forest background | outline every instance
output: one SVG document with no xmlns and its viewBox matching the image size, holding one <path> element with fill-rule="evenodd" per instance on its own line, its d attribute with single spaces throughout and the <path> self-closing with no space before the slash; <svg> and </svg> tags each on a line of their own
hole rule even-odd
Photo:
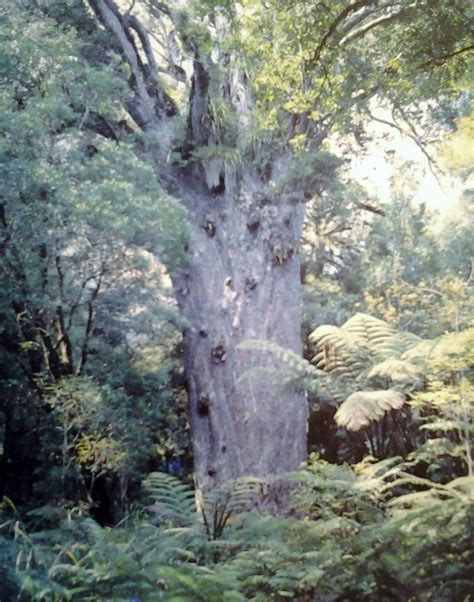
<svg viewBox="0 0 474 602">
<path fill-rule="evenodd" d="M 170 5 L 150 0 L 117 5 L 110 0 L 22 0 L 5 7 L 1 17 L 1 44 L 0 353 L 0 600 L 471 600 L 473 555 L 472 381 L 474 340 L 471 299 L 474 251 L 472 240 L 472 8 L 469 2 L 201 2 Z M 376 144 L 392 168 L 387 199 L 378 197 L 355 180 L 353 166 Z M 440 217 L 415 193 L 424 168 L 447 187 L 455 180 L 460 198 Z M 423 163 L 402 160 L 391 133 L 415 144 Z"/>
</svg>

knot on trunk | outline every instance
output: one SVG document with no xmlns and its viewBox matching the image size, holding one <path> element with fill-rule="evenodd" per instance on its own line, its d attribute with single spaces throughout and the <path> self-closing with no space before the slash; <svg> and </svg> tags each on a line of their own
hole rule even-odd
<svg viewBox="0 0 474 602">
<path fill-rule="evenodd" d="M 284 237 L 280 239 L 275 236 L 271 236 L 269 243 L 271 252 L 274 259 L 279 266 L 292 257 L 294 253 L 294 249 L 291 241 Z"/>
<path fill-rule="evenodd" d="M 257 285 L 257 280 L 252 276 L 250 276 L 246 278 L 245 283 L 245 291 L 248 292 L 249 292 L 255 289 Z"/>
<path fill-rule="evenodd" d="M 199 396 L 197 403 L 197 411 L 200 416 L 205 416 L 209 415 L 210 405 L 210 400 L 208 395 L 207 394 L 203 394 Z"/>
<path fill-rule="evenodd" d="M 260 217 L 257 211 L 250 214 L 250 215 L 247 222 L 247 227 L 250 232 L 255 233 L 258 229 L 260 225 Z"/>
<path fill-rule="evenodd" d="M 216 227 L 214 223 L 212 221 L 208 220 L 207 220 L 203 226 L 204 229 L 211 238 L 214 237 L 214 236 L 216 232 Z"/>
<path fill-rule="evenodd" d="M 225 362 L 226 355 L 226 351 L 223 343 L 220 343 L 211 349 L 211 356 L 213 360 L 214 363 L 219 364 Z"/>
</svg>

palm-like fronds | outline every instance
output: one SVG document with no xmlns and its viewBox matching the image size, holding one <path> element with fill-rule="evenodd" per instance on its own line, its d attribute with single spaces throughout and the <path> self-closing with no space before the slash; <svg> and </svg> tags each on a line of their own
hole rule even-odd
<svg viewBox="0 0 474 602">
<path fill-rule="evenodd" d="M 386 413 L 403 407 L 404 397 L 401 392 L 421 386 L 423 381 L 421 370 L 413 364 L 400 358 L 414 345 L 419 345 L 421 341 L 417 336 L 396 330 L 384 321 L 366 314 L 358 313 L 345 322 L 341 327 L 322 325 L 310 334 L 310 340 L 315 346 L 316 352 L 312 360 L 316 367 L 326 372 L 350 391 L 349 396 L 345 395 L 335 417 L 337 423 L 349 430 L 356 431 L 381 418 Z M 391 390 L 378 388 L 389 385 Z M 375 384 L 376 390 L 370 390 Z"/>
<path fill-rule="evenodd" d="M 366 314 L 358 313 L 345 322 L 340 328 L 329 325 L 323 325 L 314 330 L 310 335 L 309 340 L 316 346 L 316 353 L 312 361 L 319 368 L 334 375 L 358 376 L 362 374 L 375 363 L 388 359 L 397 359 L 408 349 L 422 340 L 415 335 L 397 331 L 384 321 Z"/>
<path fill-rule="evenodd" d="M 234 515 L 250 509 L 255 505 L 262 490 L 263 483 L 260 479 L 253 477 L 242 477 L 223 484 L 207 492 L 195 491 L 177 478 L 166 473 L 155 472 L 150 474 L 144 484 L 154 501 L 153 505 L 146 507 L 147 511 L 175 527 L 194 527 L 204 531 L 210 541 L 220 538 L 229 519 Z"/>
<path fill-rule="evenodd" d="M 407 361 L 396 359 L 388 359 L 377 364 L 371 368 L 367 375 L 368 381 L 376 381 L 381 379 L 390 381 L 392 386 L 405 387 L 409 387 L 414 388 L 422 385 L 423 381 L 423 372 L 420 367 Z"/>
<path fill-rule="evenodd" d="M 211 490 L 205 494 L 199 504 L 202 517 L 207 535 L 210 540 L 215 540 L 221 537 L 224 530 L 231 517 L 235 515 L 251 509 L 257 504 L 264 484 L 262 480 L 255 477 L 242 477 L 223 484 Z"/>
<path fill-rule="evenodd" d="M 368 426 L 370 422 L 378 420 L 386 413 L 401 408 L 405 402 L 405 396 L 396 391 L 392 390 L 380 390 L 378 391 L 362 391 L 351 394 L 342 404 L 339 408 L 334 417 L 337 424 L 351 431 L 357 431 L 364 427 Z"/>
<path fill-rule="evenodd" d="M 189 526 L 196 522 L 196 509 L 194 493 L 190 487 L 175 477 L 166 473 L 156 472 L 149 474 L 143 485 L 155 502 L 152 505 L 147 507 L 147 511 L 174 525 L 181 526 Z"/>
<path fill-rule="evenodd" d="M 277 360 L 277 364 L 257 366 L 243 374 L 240 379 L 249 378 L 257 372 L 264 375 L 269 382 L 295 388 L 299 387 L 317 393 L 319 397 L 327 397 L 340 406 L 336 416 L 336 423 L 354 432 L 378 420 L 388 412 L 400 409 L 406 400 L 403 393 L 422 387 L 424 378 L 422 369 L 409 359 L 410 350 L 428 344 L 415 335 L 398 331 L 384 321 L 366 314 L 358 313 L 345 322 L 342 326 L 324 325 L 317 328 L 310 334 L 309 339 L 316 349 L 312 364 L 291 351 L 271 342 L 258 340 L 244 341 L 239 348 L 269 353 Z"/>
</svg>

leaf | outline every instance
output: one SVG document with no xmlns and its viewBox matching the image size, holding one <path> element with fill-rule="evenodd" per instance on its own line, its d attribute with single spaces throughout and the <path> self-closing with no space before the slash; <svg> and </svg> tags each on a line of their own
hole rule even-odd
<svg viewBox="0 0 474 602">
<path fill-rule="evenodd" d="M 354 393 L 347 398 L 342 404 L 335 415 L 335 420 L 337 424 L 351 431 L 357 431 L 366 426 L 372 421 L 377 420 L 386 413 L 392 410 L 401 408 L 405 402 L 405 397 L 399 392 L 392 390 L 386 390 L 382 391 L 363 391 Z"/>
<path fill-rule="evenodd" d="M 148 507 L 147 511 L 173 523 L 188 525 L 193 525 L 196 521 L 196 510 L 194 492 L 177 478 L 166 473 L 155 472 L 148 475 L 144 485 L 154 499 L 154 504 Z"/>
<path fill-rule="evenodd" d="M 474 496 L 474 477 L 470 476 L 464 476 L 453 480 L 446 484 L 446 487 L 450 489 L 460 489 L 466 492 L 472 496 Z"/>
<path fill-rule="evenodd" d="M 387 378 L 391 380 L 393 384 L 412 384 L 414 388 L 421 386 L 423 382 L 421 369 L 410 362 L 396 359 L 389 359 L 375 365 L 369 372 L 367 376 L 369 380 L 380 378 Z"/>
</svg>

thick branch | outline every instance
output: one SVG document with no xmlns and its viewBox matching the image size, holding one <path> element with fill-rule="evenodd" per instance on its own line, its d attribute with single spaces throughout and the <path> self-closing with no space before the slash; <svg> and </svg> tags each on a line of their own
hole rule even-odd
<svg viewBox="0 0 474 602">
<path fill-rule="evenodd" d="M 158 73 L 158 69 L 153 53 L 148 35 L 145 29 L 140 22 L 135 16 L 131 15 L 126 17 L 126 22 L 137 34 L 139 38 L 141 43 L 149 66 L 150 74 L 153 78 L 156 78 Z"/>
<path fill-rule="evenodd" d="M 331 24 L 326 32 L 321 39 L 314 53 L 312 60 L 312 64 L 316 64 L 318 62 L 322 52 L 328 42 L 334 35 L 339 27 L 349 15 L 361 9 L 371 5 L 377 4 L 377 0 L 358 0 L 341 11 Z"/>
<path fill-rule="evenodd" d="M 416 7 L 416 1 L 408 6 L 404 7 L 397 11 L 384 15 L 372 20 L 359 28 L 351 31 L 340 40 L 339 44 L 343 45 L 365 35 L 374 28 L 391 21 L 399 17 L 404 14 L 410 9 Z"/>
<path fill-rule="evenodd" d="M 130 17 L 123 18 L 113 0 L 88 0 L 91 7 L 104 27 L 116 37 L 120 52 L 131 68 L 132 75 L 130 81 L 131 86 L 135 94 L 135 99 L 126 106 L 133 118 L 143 130 L 152 130 L 157 129 L 160 118 L 164 115 L 174 114 L 176 111 L 173 103 L 165 93 L 157 89 L 149 71 L 142 61 L 130 30 L 133 22 L 133 28 L 137 32 L 137 20 Z M 149 61 L 152 54 L 150 45 L 145 42 L 144 49 L 145 53 L 150 52 Z M 153 58 L 150 66 L 151 68 L 155 63 Z"/>
<path fill-rule="evenodd" d="M 344 35 L 353 30 L 360 24 L 364 21 L 373 16 L 373 15 L 393 6 L 393 0 L 390 0 L 384 4 L 377 4 L 373 6 L 368 6 L 363 10 L 359 11 L 349 19 L 348 19 L 346 23 L 341 26 L 340 31 Z"/>
</svg>

